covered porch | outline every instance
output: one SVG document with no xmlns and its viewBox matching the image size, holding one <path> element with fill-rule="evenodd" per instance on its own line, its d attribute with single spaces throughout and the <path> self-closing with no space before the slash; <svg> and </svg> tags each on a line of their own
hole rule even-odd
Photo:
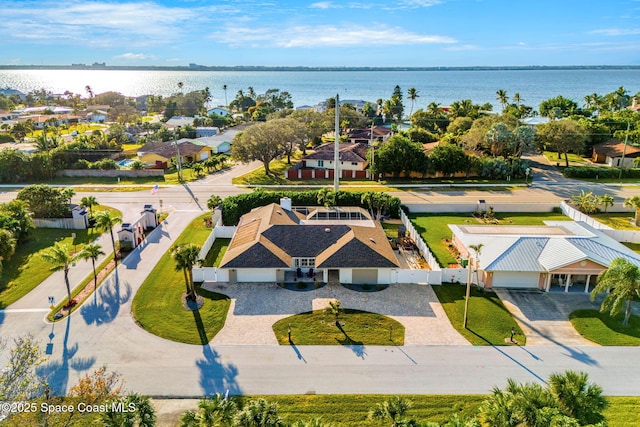
<svg viewBox="0 0 640 427">
<path fill-rule="evenodd" d="M 597 281 L 597 277 L 606 267 L 589 260 L 584 260 L 579 262 L 550 271 L 546 275 L 544 289 L 548 292 L 577 292 L 588 293 L 592 291 L 596 285 Z"/>
</svg>

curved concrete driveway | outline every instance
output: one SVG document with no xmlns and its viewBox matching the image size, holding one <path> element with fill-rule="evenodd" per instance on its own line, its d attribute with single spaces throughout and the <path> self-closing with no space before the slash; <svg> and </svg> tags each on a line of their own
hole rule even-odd
<svg viewBox="0 0 640 427">
<path fill-rule="evenodd" d="M 355 309 L 384 314 L 402 323 L 405 328 L 405 345 L 469 345 L 468 341 L 461 336 L 451 325 L 438 300 L 430 286 L 411 284 L 393 285 L 379 292 L 356 292 L 340 286 L 328 286 L 305 292 L 284 289 L 272 283 L 264 283 L 222 284 L 209 282 L 204 285 L 206 289 L 228 295 L 233 301 L 224 327 L 211 342 L 215 345 L 260 344 L 278 344 L 271 328 L 273 324 L 283 318 L 296 314 L 326 307 L 329 299 L 339 299 L 344 308 Z"/>
</svg>

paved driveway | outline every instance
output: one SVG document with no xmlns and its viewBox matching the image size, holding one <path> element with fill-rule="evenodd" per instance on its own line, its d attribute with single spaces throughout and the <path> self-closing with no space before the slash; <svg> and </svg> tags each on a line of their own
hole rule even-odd
<svg viewBox="0 0 640 427">
<path fill-rule="evenodd" d="M 250 283 L 234 284 L 209 282 L 204 284 L 203 288 L 228 295 L 233 301 L 224 327 L 212 341 L 212 345 L 263 344 L 278 344 L 271 328 L 277 320 L 296 314 L 326 307 L 329 299 L 340 299 L 343 308 L 358 309 L 383 314 L 393 318 L 405 326 L 405 345 L 470 345 L 452 326 L 430 286 L 410 284 L 391 285 L 387 289 L 377 292 L 356 292 L 340 286 L 329 286 L 305 292 L 288 290 L 269 283 L 261 284 Z"/>
<path fill-rule="evenodd" d="M 542 293 L 535 291 L 516 291 L 501 289 L 494 290 L 518 322 L 527 338 L 527 345 L 597 345 L 579 335 L 569 321 L 569 315 L 573 310 L 590 308 L 599 309 L 599 304 L 591 302 L 588 294 L 580 293 L 566 293 L 558 292 Z"/>
</svg>

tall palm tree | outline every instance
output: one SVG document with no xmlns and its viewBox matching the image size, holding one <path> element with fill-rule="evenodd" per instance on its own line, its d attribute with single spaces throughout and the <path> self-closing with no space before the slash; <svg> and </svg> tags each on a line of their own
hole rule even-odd
<svg viewBox="0 0 640 427">
<path fill-rule="evenodd" d="M 85 90 L 89 96 L 89 102 L 90 104 L 93 103 L 94 94 L 92 89 L 90 85 L 86 85 L 85 88 Z"/>
<path fill-rule="evenodd" d="M 89 209 L 90 218 L 93 218 L 93 214 L 92 210 L 93 206 L 95 206 L 99 205 L 95 196 L 86 196 L 81 199 L 81 201 L 80 205 L 84 207 Z"/>
<path fill-rule="evenodd" d="M 631 207 L 635 209 L 635 215 L 634 222 L 636 226 L 640 226 L 640 196 L 632 196 L 634 197 L 627 198 L 624 202 L 624 206 L 629 207 Z"/>
<path fill-rule="evenodd" d="M 225 107 L 228 106 L 227 91 L 228 87 L 227 84 L 225 84 L 223 85 L 223 89 L 225 96 Z"/>
<path fill-rule="evenodd" d="M 409 118 L 411 118 L 413 109 L 414 108 L 415 100 L 419 97 L 417 89 L 413 87 L 412 87 L 408 89 L 408 97 L 411 101 L 411 108 L 409 116 Z"/>
<path fill-rule="evenodd" d="M 605 292 L 609 293 L 603 299 L 600 310 L 602 312 L 609 312 L 611 316 L 616 316 L 624 309 L 625 313 L 624 315 L 623 326 L 628 326 L 628 322 L 631 315 L 632 302 L 635 298 L 640 297 L 640 268 L 623 257 L 619 257 L 612 260 L 608 268 L 598 275 L 597 284 L 591 294 L 591 301 L 598 295 Z"/>
<path fill-rule="evenodd" d="M 85 260 L 90 259 L 92 263 L 93 274 L 94 278 L 94 289 L 97 288 L 97 283 L 96 262 L 99 257 L 106 254 L 102 251 L 102 247 L 97 244 L 93 243 L 85 245 L 79 254 L 79 258 Z"/>
<path fill-rule="evenodd" d="M 588 382 L 588 374 L 584 372 L 569 371 L 562 373 L 555 373 L 550 375 L 548 383 L 548 387 L 554 396 L 564 415 L 574 418 L 582 425 L 594 425 L 605 420 L 602 412 L 607 406 L 607 402 L 603 395 L 603 391 L 601 387 L 595 384 Z"/>
<path fill-rule="evenodd" d="M 392 422 L 391 427 L 399 427 L 407 424 L 409 421 L 403 418 L 412 405 L 411 401 L 399 396 L 394 396 L 381 403 L 377 404 L 375 408 L 369 412 L 369 418 L 376 420 L 389 420 Z"/>
<path fill-rule="evenodd" d="M 482 249 L 484 245 L 484 244 L 480 243 L 478 244 L 473 244 L 469 245 L 469 249 L 473 251 L 474 253 L 474 268 L 475 266 L 477 284 L 479 285 L 480 284 L 479 277 L 479 257 L 481 254 Z"/>
<path fill-rule="evenodd" d="M 180 91 L 182 93 L 184 85 L 184 83 L 180 81 L 180 82 L 177 83 L 178 88 Z"/>
<path fill-rule="evenodd" d="M 175 270 L 178 271 L 182 270 L 185 280 L 187 299 L 191 300 L 195 300 L 197 295 L 196 294 L 192 273 L 192 268 L 200 261 L 199 254 L 201 247 L 192 243 L 184 244 L 175 246 L 172 251 L 172 257 L 175 262 Z"/>
<path fill-rule="evenodd" d="M 497 97 L 496 98 L 500 103 L 502 107 L 503 111 L 505 106 L 508 102 L 508 98 L 506 90 L 502 89 L 498 89 L 496 93 Z"/>
<path fill-rule="evenodd" d="M 513 100 L 516 104 L 519 108 L 520 106 L 520 105 L 523 100 L 521 97 L 522 96 L 518 93 L 515 93 L 513 96 Z"/>
<path fill-rule="evenodd" d="M 113 231 L 113 227 L 117 224 L 122 224 L 122 218 L 116 214 L 112 214 L 110 211 L 106 210 L 97 213 L 95 217 L 96 221 L 96 225 L 98 229 L 105 232 L 109 230 L 113 249 L 114 260 L 117 266 L 117 249 L 114 235 Z"/>
<path fill-rule="evenodd" d="M 70 248 L 65 244 L 60 242 L 56 242 L 53 247 L 50 248 L 41 255 L 49 263 L 54 265 L 50 270 L 53 271 L 63 271 L 65 284 L 68 296 L 68 303 L 70 303 L 72 299 L 71 295 L 71 291 L 68 274 L 71 266 L 79 258 L 79 254 L 71 254 Z"/>
</svg>

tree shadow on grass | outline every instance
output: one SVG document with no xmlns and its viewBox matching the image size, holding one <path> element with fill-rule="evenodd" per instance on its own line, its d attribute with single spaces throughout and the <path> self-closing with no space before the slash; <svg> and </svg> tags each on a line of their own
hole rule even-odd
<svg viewBox="0 0 640 427">
<path fill-rule="evenodd" d="M 192 311 L 194 318 L 194 319 L 200 340 L 201 344 L 204 346 L 208 345 L 209 341 L 202 319 L 200 314 L 199 309 L 196 309 Z"/>
<path fill-rule="evenodd" d="M 351 338 L 345 331 L 340 323 L 338 323 L 337 328 L 344 334 L 344 339 L 336 338 L 336 341 L 341 345 L 349 347 L 358 358 L 364 359 L 367 354 L 366 349 L 364 345 L 361 341 L 357 341 Z"/>
</svg>

